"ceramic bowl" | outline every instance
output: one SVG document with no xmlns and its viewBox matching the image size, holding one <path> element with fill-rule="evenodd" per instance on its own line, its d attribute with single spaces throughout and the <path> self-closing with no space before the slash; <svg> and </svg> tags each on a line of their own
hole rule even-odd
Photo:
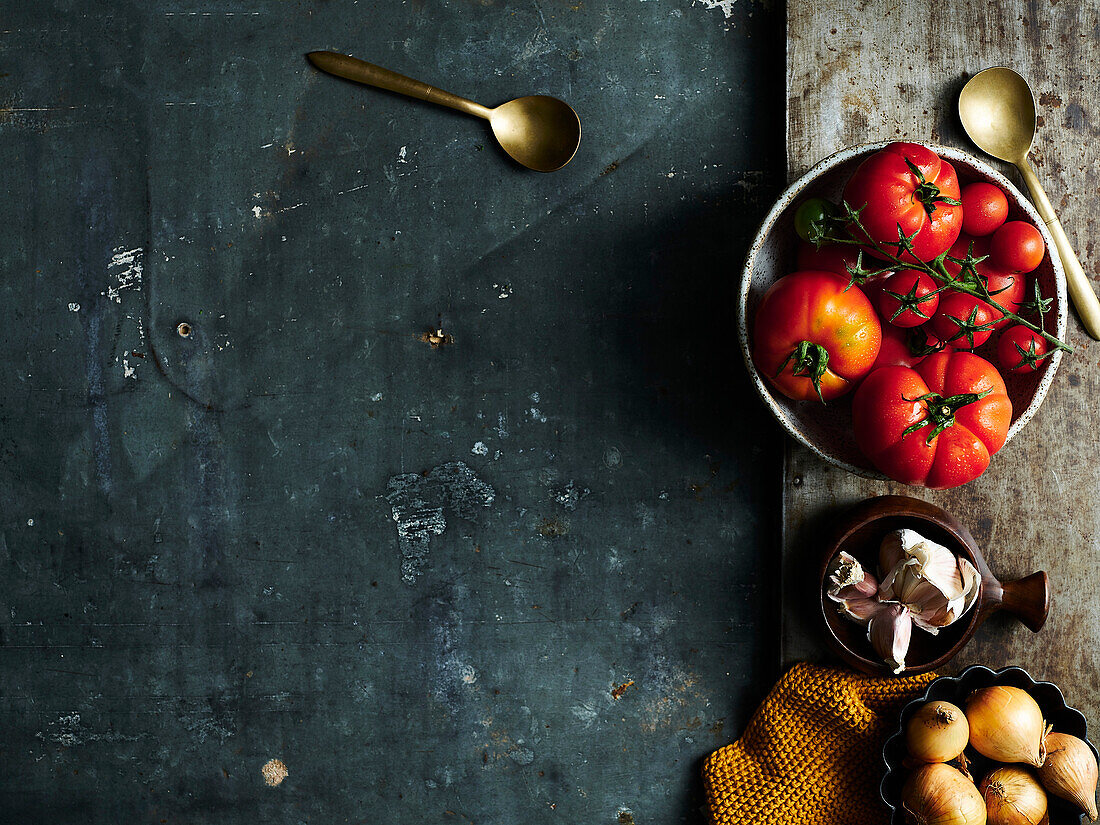
<svg viewBox="0 0 1100 825">
<path fill-rule="evenodd" d="M 872 675 L 893 676 L 892 671 L 876 654 L 867 638 L 866 628 L 843 616 L 827 594 L 829 564 L 839 552 L 844 551 L 855 557 L 866 570 L 877 573 L 880 542 L 891 531 L 908 527 L 971 562 L 982 577 L 976 604 L 955 622 L 934 636 L 918 628 L 914 628 L 904 671 L 900 675 L 914 675 L 940 668 L 957 655 L 970 640 L 978 628 L 993 613 L 1004 609 L 1036 633 L 1042 628 L 1048 615 L 1050 599 L 1047 573 L 1039 572 L 1015 581 L 1001 582 L 991 572 L 975 540 L 966 527 L 944 510 L 926 501 L 904 496 L 883 496 L 865 500 L 840 514 L 827 538 L 820 566 L 820 609 L 828 644 L 833 651 L 852 667 Z"/>
<path fill-rule="evenodd" d="M 905 821 L 901 807 L 901 790 L 909 771 L 902 765 L 907 755 L 904 730 L 908 722 L 919 708 L 928 701 L 941 700 L 963 707 L 968 696 L 975 690 L 994 685 L 1007 685 L 1025 690 L 1035 699 L 1047 721 L 1055 731 L 1072 735 L 1084 740 L 1096 756 L 1097 748 L 1087 739 L 1087 722 L 1081 712 L 1069 706 L 1058 687 L 1048 682 L 1037 681 L 1020 667 L 1009 667 L 995 672 L 985 666 L 971 666 L 956 676 L 942 677 L 932 682 L 922 696 L 906 705 L 902 711 L 897 729 L 887 740 L 882 752 L 886 773 L 880 785 L 881 798 L 891 810 L 890 825 L 902 825 Z M 1049 825 L 1079 825 L 1082 815 L 1072 803 L 1048 793 Z M 968 747 L 965 754 L 971 760 L 970 771 L 978 783 L 996 764 Z"/>
<path fill-rule="evenodd" d="M 742 275 L 739 312 L 739 336 L 744 359 L 756 389 L 785 430 L 826 461 L 854 473 L 870 478 L 885 479 L 859 451 L 851 428 L 851 393 L 825 405 L 815 402 L 796 402 L 782 395 L 758 373 L 751 356 L 752 320 L 761 298 L 778 279 L 794 271 L 797 239 L 792 220 L 798 205 L 808 197 L 820 196 L 839 203 L 844 184 L 862 161 L 889 143 L 883 142 L 849 147 L 823 160 L 785 190 L 766 217 L 749 250 Z M 1039 228 L 1048 249 L 1035 273 L 1045 296 L 1055 298 L 1046 328 L 1065 341 L 1068 312 L 1064 272 L 1056 255 L 1052 255 L 1053 241 L 1034 207 L 1008 179 L 988 164 L 957 148 L 925 144 L 953 165 L 962 185 L 978 180 L 996 184 L 1006 193 L 1009 203 L 1009 220 L 1025 220 Z M 1007 436 L 1010 441 L 1038 410 L 1054 378 L 1062 353 L 1057 350 L 1039 371 L 1020 376 L 1004 374 L 1014 415 Z M 996 365 L 996 335 L 976 352 Z"/>
</svg>

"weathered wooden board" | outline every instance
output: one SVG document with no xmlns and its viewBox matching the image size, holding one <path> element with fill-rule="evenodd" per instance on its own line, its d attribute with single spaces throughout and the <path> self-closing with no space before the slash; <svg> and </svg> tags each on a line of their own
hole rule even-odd
<svg viewBox="0 0 1100 825">
<path fill-rule="evenodd" d="M 1100 161 L 1097 120 L 1100 92 L 1094 72 L 1100 53 L 1100 6 L 1095 3 L 1006 1 L 998 3 L 863 2 L 791 3 L 788 9 L 787 124 L 789 176 L 796 177 L 818 160 L 845 146 L 879 139 L 904 138 L 931 140 L 973 150 L 957 120 L 956 95 L 968 76 L 991 65 L 1011 65 L 1031 81 L 1039 104 L 1040 128 L 1032 158 L 1089 274 L 1100 273 L 1092 239 L 1100 218 L 1095 171 Z M 1037 677 L 1056 681 L 1093 722 L 1100 716 L 1100 655 L 1094 643 L 1100 629 L 1100 569 L 1095 562 L 1100 544 L 1100 402 L 1100 350 L 1071 319 L 1070 343 L 1078 350 L 1064 361 L 1045 405 L 1018 438 L 997 455 L 984 477 L 956 491 L 934 492 L 861 479 L 827 466 L 792 441 L 788 448 L 784 478 L 784 659 L 822 656 L 823 637 L 808 608 L 819 551 L 814 538 L 836 509 L 868 496 L 896 493 L 928 498 L 963 519 L 982 545 L 994 572 L 1009 579 L 1041 568 L 1049 572 L 1055 601 L 1046 628 L 1036 636 L 1008 619 L 991 619 L 955 664 L 1024 665 Z"/>
</svg>

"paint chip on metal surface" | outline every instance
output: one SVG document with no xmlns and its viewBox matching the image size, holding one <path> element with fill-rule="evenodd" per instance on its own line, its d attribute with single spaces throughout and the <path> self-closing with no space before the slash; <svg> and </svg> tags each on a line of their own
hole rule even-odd
<svg viewBox="0 0 1100 825">
<path fill-rule="evenodd" d="M 277 787 L 286 779 L 289 774 L 287 767 L 280 759 L 272 759 L 263 765 L 261 772 L 265 783 L 271 787 Z"/>
</svg>

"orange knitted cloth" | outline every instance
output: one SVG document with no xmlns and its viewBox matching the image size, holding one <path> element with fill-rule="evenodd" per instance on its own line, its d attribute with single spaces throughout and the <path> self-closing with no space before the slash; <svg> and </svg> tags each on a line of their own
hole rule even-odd
<svg viewBox="0 0 1100 825">
<path fill-rule="evenodd" d="M 782 677 L 753 717 L 741 739 L 711 754 L 704 763 L 703 776 L 711 820 L 716 825 L 876 825 L 887 822 L 887 809 L 880 800 L 878 786 L 884 773 L 880 750 L 886 737 L 897 727 L 901 707 L 921 693 L 936 674 L 899 678 L 866 677 L 847 671 L 799 663 Z"/>
</svg>

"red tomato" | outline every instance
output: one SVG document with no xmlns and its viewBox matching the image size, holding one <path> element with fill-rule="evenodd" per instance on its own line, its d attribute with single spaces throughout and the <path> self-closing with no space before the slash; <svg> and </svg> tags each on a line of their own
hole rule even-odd
<svg viewBox="0 0 1100 825">
<path fill-rule="evenodd" d="M 1025 295 L 1026 279 L 1021 275 L 995 265 L 990 255 L 990 238 L 974 238 L 963 233 L 950 250 L 949 257 L 944 263 L 947 270 L 953 277 L 958 277 L 962 267 L 950 258 L 964 260 L 972 248 L 973 258 L 986 258 L 973 266 L 976 273 L 982 280 L 994 301 L 1009 312 L 1017 313 Z M 995 326 L 996 330 L 1005 326 L 1012 320 L 1003 315 L 998 309 L 992 308 L 995 317 L 999 319 Z"/>
<path fill-rule="evenodd" d="M 1001 333 L 997 346 L 998 361 L 1003 369 L 1014 374 L 1022 374 L 1038 370 L 1042 365 L 1043 360 L 1049 352 L 1049 344 L 1040 334 L 1021 325 L 1015 325 Z"/>
<path fill-rule="evenodd" d="M 961 195 L 963 214 L 963 232 L 973 236 L 987 236 L 996 231 L 1006 220 L 1008 213 L 1008 202 L 1005 193 L 996 185 L 984 182 L 974 182 L 962 188 Z"/>
<path fill-rule="evenodd" d="M 886 279 L 876 298 L 879 311 L 884 321 L 899 327 L 913 327 L 921 325 L 935 314 L 939 301 L 939 295 L 936 284 L 930 276 L 917 270 L 907 269 L 893 273 Z"/>
<path fill-rule="evenodd" d="M 991 259 L 994 264 L 1012 272 L 1027 273 L 1033 271 L 1042 262 L 1045 252 L 1045 244 L 1038 229 L 1029 223 L 1022 221 L 1011 221 L 1000 227 L 992 236 L 990 248 Z"/>
<path fill-rule="evenodd" d="M 929 336 L 926 327 L 915 327 L 904 329 L 891 324 L 883 324 L 882 329 L 882 340 L 878 356 L 873 366 L 872 371 L 884 366 L 900 366 L 913 367 L 920 362 L 928 355 L 943 348 L 943 342 Z"/>
<path fill-rule="evenodd" d="M 950 291 L 944 293 L 937 312 L 930 323 L 932 332 L 949 346 L 953 348 L 970 350 L 981 346 L 990 338 L 998 317 L 988 303 L 965 293 Z"/>
<path fill-rule="evenodd" d="M 845 393 L 870 370 L 877 356 L 881 340 L 881 326 L 870 302 L 858 286 L 850 285 L 848 279 L 834 273 L 821 271 L 799 271 L 782 278 L 769 289 L 757 309 L 754 321 L 753 359 L 761 373 L 783 394 L 796 400 L 832 399 Z"/>
<path fill-rule="evenodd" d="M 853 398 L 853 425 L 858 446 L 880 471 L 899 482 L 936 488 L 954 487 L 975 479 L 987 468 L 991 456 L 1004 445 L 1013 412 L 1003 379 L 993 365 L 978 355 L 954 351 L 929 355 L 914 369 L 890 366 L 875 370 L 861 384 Z"/>
<path fill-rule="evenodd" d="M 893 143 L 861 162 L 844 188 L 843 198 L 854 209 L 861 209 L 860 220 L 868 234 L 856 239 L 878 242 L 891 252 L 897 249 L 899 226 L 908 238 L 916 233 L 912 241 L 915 256 L 922 261 L 930 261 L 950 247 L 961 231 L 963 218 L 958 179 L 952 166 L 926 147 L 912 143 Z M 913 256 L 907 252 L 899 258 L 912 263 Z M 873 245 L 868 243 L 865 250 L 874 255 Z"/>
</svg>

